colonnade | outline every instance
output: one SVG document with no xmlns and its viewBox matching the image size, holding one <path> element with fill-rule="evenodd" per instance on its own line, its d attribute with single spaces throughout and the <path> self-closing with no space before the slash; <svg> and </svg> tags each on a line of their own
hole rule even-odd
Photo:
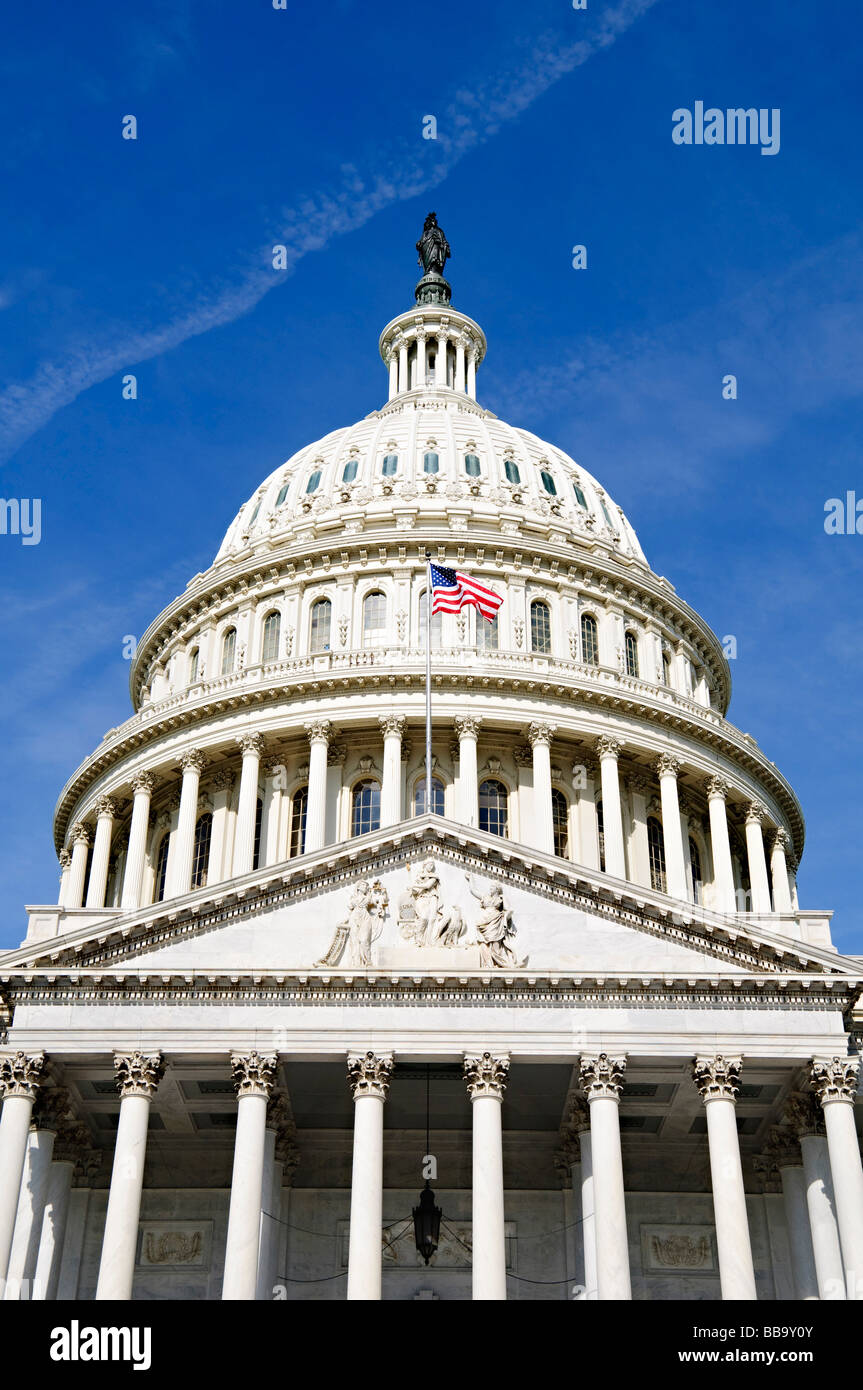
<svg viewBox="0 0 863 1390">
<path fill-rule="evenodd" d="M 812 1061 L 809 1090 L 793 1095 L 785 1119 L 771 1137 L 774 1160 L 781 1175 L 797 1298 L 863 1299 L 863 1170 L 854 1119 L 859 1060 L 835 1056 Z M 59 1254 L 71 1181 L 69 1156 L 53 1157 L 54 1137 L 69 1109 L 64 1089 L 41 1086 L 45 1056 L 19 1052 L 0 1058 L 0 1087 L 4 1096 L 0 1133 L 0 1278 L 7 1298 L 16 1298 L 22 1281 L 35 1280 L 35 1297 L 55 1297 Z M 580 1147 L 578 1162 L 587 1297 L 624 1301 L 632 1296 L 619 1115 L 627 1058 L 600 1052 L 580 1056 L 581 1096 L 575 1100 L 570 1123 Z M 225 1300 L 254 1300 L 260 1288 L 261 1217 L 268 1197 L 266 1153 L 278 1056 L 251 1051 L 230 1056 L 237 1098 L 237 1120 L 222 1296 Z M 691 1073 L 705 1108 L 721 1294 L 725 1300 L 755 1300 L 757 1293 L 736 1118 L 742 1058 L 708 1053 L 694 1057 Z M 136 1051 L 114 1055 L 120 1109 L 96 1294 L 97 1300 L 129 1299 L 132 1294 L 150 1107 L 164 1070 L 161 1055 Z M 463 1071 L 472 1111 L 472 1297 L 478 1300 L 506 1299 L 506 1259 L 502 1111 L 510 1063 L 510 1054 L 489 1050 L 464 1054 Z M 392 1052 L 349 1053 L 348 1082 L 354 1103 L 353 1153 L 347 1299 L 375 1300 L 381 1298 L 384 1111 L 394 1067 Z"/>
<path fill-rule="evenodd" d="M 651 887 L 647 834 L 650 784 L 638 775 L 627 781 L 635 829 L 626 835 L 620 762 L 625 745 L 613 736 L 602 736 L 594 743 L 599 777 L 591 764 L 579 767 L 584 779 L 567 809 L 576 833 L 577 857 L 588 867 L 600 869 L 596 803 L 601 795 L 605 872 Z M 231 805 L 236 774 L 222 767 L 213 778 L 213 817 L 209 883 L 252 871 L 260 782 L 273 770 L 265 760 L 266 744 L 262 734 L 249 730 L 235 740 L 241 763 L 236 808 Z M 116 796 L 104 795 L 95 806 L 95 829 L 78 822 L 69 834 L 70 851 L 63 851 L 60 904 L 72 910 L 85 904 L 89 909 L 105 906 L 109 862 L 118 814 Z M 789 866 L 790 838 L 782 826 L 773 830 L 768 864 L 764 828 L 769 816 L 762 803 L 744 801 L 746 862 L 751 886 L 751 911 L 757 915 L 794 911 Z M 529 811 L 521 816 L 519 840 L 545 853 L 555 854 L 553 741 L 558 731 L 553 724 L 537 719 L 527 727 L 525 748 L 515 750 L 516 761 L 530 769 Z M 660 792 L 656 808 L 663 830 L 666 891 L 678 900 L 691 899 L 687 818 L 691 810 L 678 787 L 683 761 L 672 753 L 656 756 L 652 768 Z M 207 757 L 194 747 L 182 755 L 175 827 L 171 837 L 164 897 L 178 897 L 192 888 L 195 826 Z M 139 771 L 131 780 L 133 803 L 118 903 L 127 911 L 146 905 L 145 868 L 152 824 L 151 799 L 157 781 L 150 771 Z M 305 725 L 309 745 L 304 850 L 310 853 L 325 847 L 328 821 L 328 771 L 337 752 L 333 722 L 322 717 Z M 730 783 L 717 774 L 705 778 L 712 862 L 712 907 L 721 913 L 740 911 L 729 833 Z M 458 768 L 454 818 L 468 826 L 479 826 L 478 740 L 483 723 L 481 716 L 466 714 L 453 718 Z M 402 764 L 406 717 L 391 713 L 378 718 L 383 753 L 380 780 L 380 827 L 397 824 L 405 815 Z M 260 864 L 271 864 L 285 854 L 286 826 L 279 819 L 280 789 L 275 782 L 264 796 L 267 809 Z M 87 879 L 88 851 L 92 835 L 92 856 Z"/>
<path fill-rule="evenodd" d="M 481 357 L 481 347 L 475 337 L 447 315 L 443 315 L 438 324 L 427 323 L 418 316 L 414 326 L 397 327 L 386 350 L 385 360 L 389 370 L 389 400 L 401 393 L 427 385 L 442 388 L 447 386 L 476 400 L 476 370 Z M 449 346 L 454 354 L 452 382 L 448 381 Z M 431 356 L 429 345 L 434 349 L 434 371 L 432 380 L 427 366 Z"/>
</svg>

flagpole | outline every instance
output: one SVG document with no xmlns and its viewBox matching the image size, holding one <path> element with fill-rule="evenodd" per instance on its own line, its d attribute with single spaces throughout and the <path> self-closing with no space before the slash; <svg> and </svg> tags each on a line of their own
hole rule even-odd
<svg viewBox="0 0 863 1390">
<path fill-rule="evenodd" d="M 425 762 L 426 766 L 425 787 L 425 810 L 428 815 L 432 808 L 431 786 L 431 778 L 432 756 L 431 752 L 432 738 L 431 709 L 431 622 L 433 595 L 432 591 L 431 554 L 426 550 L 427 572 L 426 655 L 426 741 Z"/>
</svg>

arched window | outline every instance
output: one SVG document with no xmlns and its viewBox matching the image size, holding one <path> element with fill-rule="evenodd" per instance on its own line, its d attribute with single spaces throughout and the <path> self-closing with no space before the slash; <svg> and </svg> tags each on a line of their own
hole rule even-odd
<svg viewBox="0 0 863 1390">
<path fill-rule="evenodd" d="M 224 634 L 222 641 L 222 653 L 221 672 L 222 676 L 232 673 L 234 668 L 236 649 L 236 628 L 229 628 Z"/>
<path fill-rule="evenodd" d="M 581 630 L 581 638 L 582 660 L 585 665 L 598 666 L 599 660 L 598 630 L 596 619 L 590 614 L 582 614 L 580 626 Z"/>
<path fill-rule="evenodd" d="M 260 866 L 263 817 L 263 803 L 261 798 L 258 798 L 256 804 L 256 811 L 252 869 L 256 871 Z"/>
<path fill-rule="evenodd" d="M 479 787 L 479 828 L 484 831 L 506 838 L 508 823 L 508 793 L 504 784 L 497 780 L 491 779 L 482 782 Z"/>
<path fill-rule="evenodd" d="M 693 902 L 700 905 L 703 900 L 703 879 L 701 858 L 698 846 L 694 838 L 690 836 L 688 841 L 691 873 Z"/>
<path fill-rule="evenodd" d="M 352 798 L 352 835 L 357 836 L 379 829 L 380 825 L 380 804 L 381 788 L 377 780 L 365 779 L 355 786 Z"/>
<path fill-rule="evenodd" d="M 431 804 L 430 809 L 431 813 L 444 816 L 444 784 L 439 778 L 433 776 L 431 780 Z M 416 782 L 414 792 L 414 815 L 421 815 L 426 813 L 426 781 L 424 776 Z"/>
<path fill-rule="evenodd" d="M 306 490 L 307 495 L 314 493 L 320 485 L 322 475 L 320 470 L 314 470 L 310 476 L 307 483 Z"/>
<path fill-rule="evenodd" d="M 213 818 L 211 813 L 206 812 L 198 819 L 195 828 L 191 885 L 193 889 L 207 886 L 207 881 Z"/>
<path fill-rule="evenodd" d="M 304 853 L 305 847 L 308 794 L 308 786 L 301 786 L 294 794 L 292 799 L 289 852 L 289 857 L 295 857 Z"/>
<path fill-rule="evenodd" d="M 587 510 L 587 503 L 585 495 L 581 487 L 578 482 L 573 481 L 573 489 L 578 505 L 585 510 Z"/>
<path fill-rule="evenodd" d="M 667 892 L 666 869 L 663 826 L 657 817 L 651 815 L 647 822 L 649 858 L 651 887 L 658 891 Z"/>
<path fill-rule="evenodd" d="M 568 806 L 566 799 L 562 792 L 555 788 L 552 792 L 552 811 L 554 846 L 555 855 L 565 858 L 569 858 Z"/>
<path fill-rule="evenodd" d="M 155 893 L 154 900 L 158 902 L 163 901 L 165 896 L 168 860 L 170 841 L 170 834 L 166 832 L 162 837 L 158 847 L 155 877 Z"/>
<path fill-rule="evenodd" d="M 195 683 L 198 679 L 200 652 L 198 647 L 195 647 L 190 654 L 189 661 L 189 684 Z"/>
<path fill-rule="evenodd" d="M 476 651 L 496 651 L 499 647 L 499 632 L 498 613 L 490 621 L 486 619 L 477 611 L 476 622 Z"/>
<path fill-rule="evenodd" d="M 332 603 L 328 599 L 322 598 L 315 601 L 312 605 L 310 613 L 310 650 L 312 654 L 330 651 Z"/>
<path fill-rule="evenodd" d="M 505 473 L 507 481 L 514 485 L 520 485 L 521 481 L 519 468 L 516 462 L 507 458 L 504 462 Z"/>
<path fill-rule="evenodd" d="M 273 611 L 266 616 L 263 626 L 262 663 L 268 663 L 277 659 L 279 652 L 280 630 L 280 613 Z"/>
<path fill-rule="evenodd" d="M 420 594 L 419 605 L 419 645 L 424 649 L 426 644 L 427 624 L 427 605 L 428 601 L 427 590 Z M 432 649 L 440 648 L 442 637 L 442 614 L 433 612 L 431 616 L 431 641 Z"/>
<path fill-rule="evenodd" d="M 636 634 L 631 631 L 627 631 L 625 635 L 625 652 L 626 672 L 629 676 L 638 678 L 639 674 L 638 641 Z"/>
<path fill-rule="evenodd" d="M 439 455 L 435 452 L 425 452 L 423 460 L 423 469 L 426 474 L 437 474 L 439 471 Z"/>
<path fill-rule="evenodd" d="M 603 804 L 601 798 L 596 801 L 596 811 L 599 851 L 600 869 L 604 872 L 606 867 L 605 858 L 604 817 L 603 808 Z"/>
<path fill-rule="evenodd" d="M 530 606 L 531 642 L 531 651 L 542 654 L 549 654 L 551 650 L 551 627 L 550 610 L 548 604 L 541 600 L 534 600 Z"/>
<path fill-rule="evenodd" d="M 481 472 L 481 467 L 479 457 L 472 454 L 467 454 L 464 459 L 464 463 L 465 473 L 470 477 L 479 477 Z"/>
<path fill-rule="evenodd" d="M 276 499 L 276 508 L 280 507 L 284 502 L 290 487 L 290 479 L 289 481 L 284 482 L 280 489 Z"/>
<path fill-rule="evenodd" d="M 363 646 L 368 647 L 379 647 L 385 645 L 387 640 L 387 602 L 386 597 L 382 592 L 377 591 L 367 594 L 363 603 Z"/>
<path fill-rule="evenodd" d="M 381 472 L 384 477 L 389 477 L 393 476 L 397 473 L 399 458 L 397 454 L 388 454 L 383 457 Z"/>
<path fill-rule="evenodd" d="M 351 458 L 345 463 L 342 473 L 342 482 L 347 483 L 352 482 L 357 476 L 359 460 L 356 458 Z"/>
<path fill-rule="evenodd" d="M 551 495 L 556 497 L 556 487 L 554 479 L 551 473 L 546 470 L 541 470 L 540 475 L 545 491 Z"/>
</svg>

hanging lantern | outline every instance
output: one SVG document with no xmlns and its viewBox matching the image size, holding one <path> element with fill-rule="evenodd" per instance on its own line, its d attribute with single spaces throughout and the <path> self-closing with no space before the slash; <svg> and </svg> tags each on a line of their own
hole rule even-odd
<svg viewBox="0 0 863 1390">
<path fill-rule="evenodd" d="M 426 1184 L 420 1195 L 419 1205 L 413 1208 L 413 1218 L 416 1247 L 427 1265 L 438 1248 L 442 1210 L 435 1204 L 434 1195 L 430 1182 L 426 1179 Z"/>
</svg>

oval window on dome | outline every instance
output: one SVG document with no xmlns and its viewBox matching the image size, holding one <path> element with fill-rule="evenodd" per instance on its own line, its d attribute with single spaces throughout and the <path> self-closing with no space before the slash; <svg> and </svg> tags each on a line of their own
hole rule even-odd
<svg viewBox="0 0 863 1390">
<path fill-rule="evenodd" d="M 342 482 L 347 483 L 351 482 L 356 478 L 358 470 L 358 459 L 352 458 L 345 463 L 342 474 Z"/>
<path fill-rule="evenodd" d="M 437 474 L 439 471 L 439 455 L 435 452 L 425 452 L 423 460 L 423 469 L 426 474 Z"/>
<path fill-rule="evenodd" d="M 398 469 L 398 465 L 399 459 L 397 454 L 388 454 L 383 457 L 381 473 L 385 477 L 390 477 L 395 475 Z"/>
<path fill-rule="evenodd" d="M 277 496 L 276 503 L 276 507 L 280 507 L 285 501 L 290 485 L 289 481 L 283 484 Z"/>
<path fill-rule="evenodd" d="M 556 487 L 554 479 L 550 472 L 542 469 L 540 475 L 545 491 L 552 496 L 556 496 Z"/>
<path fill-rule="evenodd" d="M 310 476 L 307 484 L 306 491 L 307 495 L 316 491 L 320 484 L 321 480 L 321 470 L 315 470 Z"/>
<path fill-rule="evenodd" d="M 468 476 L 472 477 L 476 477 L 480 476 L 481 470 L 480 461 L 477 455 L 471 454 L 466 454 L 464 461 L 465 471 Z"/>
<path fill-rule="evenodd" d="M 259 513 L 261 505 L 261 500 L 259 499 L 254 508 L 249 521 L 249 525 L 252 525 L 255 521 Z"/>
<path fill-rule="evenodd" d="M 578 505 L 587 511 L 587 504 L 585 495 L 578 482 L 573 481 L 573 489 Z"/>
<path fill-rule="evenodd" d="M 520 471 L 516 462 L 510 459 L 505 459 L 504 464 L 505 473 L 507 480 L 512 484 L 517 485 L 521 484 Z"/>
</svg>

